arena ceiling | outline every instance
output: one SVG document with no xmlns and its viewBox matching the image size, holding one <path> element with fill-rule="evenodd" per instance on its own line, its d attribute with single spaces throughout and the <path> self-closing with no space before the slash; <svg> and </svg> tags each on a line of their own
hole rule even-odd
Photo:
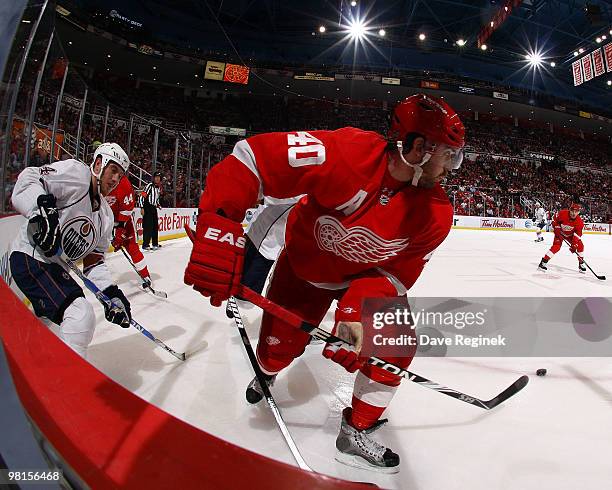
<svg viewBox="0 0 612 490">
<path fill-rule="evenodd" d="M 443 71 L 549 93 L 578 100 L 609 99 L 603 105 L 612 105 L 612 88 L 606 82 L 612 79 L 612 72 L 596 78 L 577 88 L 573 86 L 571 63 L 579 58 L 572 53 L 583 50 L 585 54 L 612 41 L 612 2 L 603 0 L 420 0 L 376 1 L 358 0 L 353 7 L 350 0 L 109 0 L 103 2 L 92 0 L 60 0 L 60 4 L 72 12 L 75 17 L 110 29 L 141 42 L 160 42 L 176 45 L 195 52 L 214 52 L 247 63 L 263 59 L 293 66 L 300 64 L 330 66 L 353 64 L 358 68 L 371 67 L 378 70 L 415 69 Z M 485 42 L 488 50 L 479 49 L 478 37 L 507 5 L 511 5 L 504 20 L 495 24 Z M 348 25 L 358 22 L 366 32 L 358 42 L 347 33 Z M 536 69 L 530 67 L 525 57 L 529 53 L 541 55 L 542 65 Z M 466 41 L 462 47 L 456 43 L 460 40 Z M 384 28 L 385 36 L 378 34 Z"/>
</svg>

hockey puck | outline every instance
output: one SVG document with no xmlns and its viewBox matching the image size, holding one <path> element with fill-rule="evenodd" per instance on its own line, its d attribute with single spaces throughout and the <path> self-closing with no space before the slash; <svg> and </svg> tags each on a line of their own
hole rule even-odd
<svg viewBox="0 0 612 490">
<path fill-rule="evenodd" d="M 538 377 L 539 376 L 545 376 L 547 374 L 547 370 L 542 368 L 541 369 L 537 369 L 536 373 Z"/>
</svg>

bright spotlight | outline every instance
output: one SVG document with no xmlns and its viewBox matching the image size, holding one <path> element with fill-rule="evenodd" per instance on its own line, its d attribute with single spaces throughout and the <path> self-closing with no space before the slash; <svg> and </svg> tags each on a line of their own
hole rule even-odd
<svg viewBox="0 0 612 490">
<path fill-rule="evenodd" d="M 610 80 L 608 80 L 607 83 L 608 86 L 612 85 L 612 81 Z"/>
<path fill-rule="evenodd" d="M 357 2 L 354 0 L 351 1 L 351 6 L 354 7 L 356 6 Z"/>
<path fill-rule="evenodd" d="M 579 48 L 578 52 L 581 54 L 585 51 L 584 50 L 583 48 Z"/>
<path fill-rule="evenodd" d="M 487 46 L 486 44 L 482 44 L 480 47 L 481 50 L 486 51 L 488 47 Z"/>
<path fill-rule="evenodd" d="M 324 26 L 320 26 L 318 29 L 319 32 L 322 33 L 326 32 L 326 27 Z"/>
<path fill-rule="evenodd" d="M 418 37 L 419 40 L 424 41 L 426 39 L 426 35 L 424 33 L 420 33 Z"/>
<path fill-rule="evenodd" d="M 352 38 L 357 40 L 363 38 L 366 33 L 366 29 L 364 24 L 359 20 L 355 20 L 350 23 L 349 28 L 349 33 Z"/>
<path fill-rule="evenodd" d="M 553 69 L 556 65 L 556 62 L 552 61 L 550 64 L 552 68 L 553 66 Z"/>
<path fill-rule="evenodd" d="M 578 56 L 579 52 L 578 54 L 578 51 L 574 51 L 573 53 L 574 57 Z"/>
<path fill-rule="evenodd" d="M 543 59 L 541 53 L 535 52 L 526 55 L 526 58 L 532 68 L 535 68 L 541 66 Z"/>
<path fill-rule="evenodd" d="M 379 36 L 383 37 L 387 34 L 386 33 L 385 29 L 381 29 L 383 28 L 379 29 L 378 34 Z"/>
<path fill-rule="evenodd" d="M 602 38 L 601 37 L 597 37 L 596 40 L 597 43 L 601 43 L 602 42 Z"/>
<path fill-rule="evenodd" d="M 466 43 L 466 41 L 465 40 L 461 38 L 456 41 L 456 44 L 461 47 L 463 47 Z"/>
</svg>

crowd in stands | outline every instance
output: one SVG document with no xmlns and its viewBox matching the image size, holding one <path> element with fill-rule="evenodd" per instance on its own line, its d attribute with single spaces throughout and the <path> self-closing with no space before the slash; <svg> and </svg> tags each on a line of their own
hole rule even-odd
<svg viewBox="0 0 612 490">
<path fill-rule="evenodd" d="M 94 108 L 105 108 L 105 99 L 112 102 L 105 140 L 117 142 L 127 150 L 129 141 L 130 157 L 134 165 L 133 185 L 142 188 L 153 172 L 154 129 L 159 129 L 156 170 L 161 171 L 164 178 L 163 205 L 194 206 L 205 182 L 206 171 L 230 152 L 238 137 L 214 137 L 206 130 L 212 125 L 246 129 L 248 134 L 295 129 L 333 129 L 349 125 L 384 133 L 388 124 L 389 108 L 379 101 L 350 102 L 266 96 L 232 96 L 209 98 L 187 96 L 180 90 L 144 85 L 137 90 L 128 88 L 109 78 L 101 77 L 88 99 L 81 135 L 84 150 L 79 157 L 88 162 L 93 142 L 101 140 L 104 129 L 104 113 Z M 527 218 L 533 213 L 532 206 L 523 204 L 535 196 L 545 201 L 552 212 L 575 198 L 580 198 L 585 206 L 584 216 L 589 220 L 610 221 L 612 209 L 612 145 L 600 136 L 584 134 L 555 127 L 552 133 L 547 123 L 499 118 L 471 113 L 461 113 L 467 129 L 467 153 L 472 153 L 459 170 L 450 174 L 445 184 L 457 214 Z M 58 81 L 48 81 L 43 87 L 38 102 L 35 119 L 37 126 L 50 128 L 53 120 Z M 9 197 L 16 176 L 24 166 L 25 137 L 22 131 L 15 131 L 12 138 L 6 182 Z M 76 136 L 80 114 L 79 104 L 65 102 L 60 112 L 59 127 L 64 134 Z M 48 155 L 36 149 L 32 152 L 29 165 L 42 165 L 48 161 Z M 29 110 L 28 97 L 22 97 L 16 109 L 16 116 L 24 120 Z M 128 133 L 132 111 L 156 120 L 152 125 L 140 117 L 134 119 L 131 139 Z M 76 79 L 65 91 L 73 90 L 75 100 L 82 96 L 83 88 Z M 535 159 L 529 152 L 551 155 L 552 161 Z M 178 140 L 178 149 L 175 178 L 175 145 Z M 167 130 L 168 122 L 173 122 L 174 131 Z M 191 155 L 191 173 L 189 177 L 189 155 Z"/>
</svg>

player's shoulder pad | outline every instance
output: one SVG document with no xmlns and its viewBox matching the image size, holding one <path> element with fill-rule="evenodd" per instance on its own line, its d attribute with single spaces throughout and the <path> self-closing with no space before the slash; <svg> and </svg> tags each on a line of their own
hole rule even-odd
<svg viewBox="0 0 612 490">
<path fill-rule="evenodd" d="M 371 178 L 378 170 L 381 164 L 387 162 L 384 157 L 387 146 L 387 141 L 383 136 L 375 132 L 352 127 L 346 127 L 330 132 L 325 141 L 327 152 L 327 158 L 332 160 L 336 163 L 340 163 L 346 165 L 354 172 L 367 178 Z"/>
</svg>

